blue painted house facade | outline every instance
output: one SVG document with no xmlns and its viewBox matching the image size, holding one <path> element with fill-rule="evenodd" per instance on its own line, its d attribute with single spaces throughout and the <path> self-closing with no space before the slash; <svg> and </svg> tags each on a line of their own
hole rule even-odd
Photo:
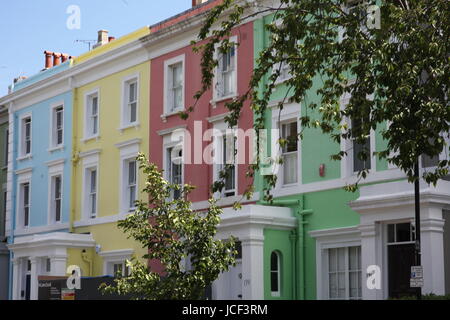
<svg viewBox="0 0 450 320">
<path fill-rule="evenodd" d="M 60 79 L 54 75 L 62 74 L 71 67 L 71 61 L 67 62 L 41 72 L 33 77 L 19 81 L 12 87 L 5 104 L 9 112 L 9 142 L 6 213 L 6 234 L 10 254 L 9 277 L 9 299 L 37 299 L 38 289 L 38 275 L 64 275 L 67 255 L 65 248 L 60 247 L 64 241 L 70 241 L 70 189 L 72 138 L 72 92 L 69 81 Z"/>
</svg>

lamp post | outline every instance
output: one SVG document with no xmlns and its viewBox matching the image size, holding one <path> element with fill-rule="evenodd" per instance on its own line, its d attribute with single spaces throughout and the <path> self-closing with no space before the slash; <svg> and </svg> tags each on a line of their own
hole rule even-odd
<svg viewBox="0 0 450 320">
<path fill-rule="evenodd" d="M 420 237 L 421 233 L 420 216 L 420 190 L 419 167 L 419 161 L 417 158 L 415 165 L 414 172 L 415 180 L 414 184 L 415 194 L 415 254 L 416 266 L 421 266 L 421 248 Z M 422 295 L 422 288 L 418 286 L 417 291 L 417 299 L 421 301 Z"/>
</svg>

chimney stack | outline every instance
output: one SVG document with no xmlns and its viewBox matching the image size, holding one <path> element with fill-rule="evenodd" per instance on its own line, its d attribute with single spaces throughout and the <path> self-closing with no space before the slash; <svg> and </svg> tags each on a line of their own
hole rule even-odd
<svg viewBox="0 0 450 320">
<path fill-rule="evenodd" d="M 94 49 L 101 46 L 106 44 L 109 42 L 108 35 L 108 31 L 106 30 L 99 30 L 98 33 L 98 38 L 97 43 L 93 46 L 93 50 Z"/>
<path fill-rule="evenodd" d="M 192 7 L 194 7 L 203 3 L 207 2 L 209 0 L 192 0 Z"/>
<path fill-rule="evenodd" d="M 45 69 L 48 69 L 53 67 L 53 52 L 49 51 L 44 51 L 45 57 Z"/>
<path fill-rule="evenodd" d="M 108 37 L 108 42 L 110 42 L 116 39 L 114 38 L 116 37 L 111 36 Z"/>
</svg>

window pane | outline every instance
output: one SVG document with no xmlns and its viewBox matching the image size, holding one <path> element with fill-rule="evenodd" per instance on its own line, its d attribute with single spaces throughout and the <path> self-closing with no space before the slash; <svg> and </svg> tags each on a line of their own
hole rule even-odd
<svg viewBox="0 0 450 320">
<path fill-rule="evenodd" d="M 360 284 L 359 277 L 360 273 L 358 272 L 350 272 L 349 275 L 350 288 L 349 289 L 349 296 L 354 299 L 359 297 Z"/>
<path fill-rule="evenodd" d="M 398 242 L 404 242 L 411 241 L 411 237 L 410 230 L 411 224 L 409 223 L 402 223 L 396 225 L 397 241 Z"/>
<path fill-rule="evenodd" d="M 137 104 L 138 103 L 134 102 L 130 104 L 130 123 L 136 122 L 137 118 Z"/>
<path fill-rule="evenodd" d="M 330 249 L 328 250 L 329 254 L 329 270 L 330 272 L 334 272 L 337 271 L 337 249 Z"/>
<path fill-rule="evenodd" d="M 345 256 L 346 248 L 338 248 L 338 260 L 337 258 L 338 263 L 337 267 L 338 271 L 345 271 Z"/>
<path fill-rule="evenodd" d="M 172 67 L 172 78 L 173 84 L 172 82 L 173 89 L 182 85 L 182 65 L 183 64 L 179 63 L 173 66 Z"/>
<path fill-rule="evenodd" d="M 338 275 L 338 298 L 340 299 L 344 299 L 346 298 L 345 291 L 346 286 L 345 277 L 345 272 L 339 272 Z"/>
<path fill-rule="evenodd" d="M 422 167 L 425 168 L 434 167 L 438 165 L 439 161 L 439 156 L 435 156 L 431 157 L 427 155 L 422 155 Z"/>
<path fill-rule="evenodd" d="M 182 107 L 182 87 L 177 87 L 173 89 L 173 109 L 177 109 Z"/>
<path fill-rule="evenodd" d="M 96 191 L 96 172 L 97 174 L 96 170 L 91 170 L 90 175 L 91 173 L 90 181 L 91 193 Z"/>
<path fill-rule="evenodd" d="M 91 214 L 93 217 L 96 213 L 96 194 L 94 193 L 95 194 L 91 194 Z"/>
<path fill-rule="evenodd" d="M 360 247 L 351 247 L 347 250 L 349 250 L 349 270 L 358 270 L 359 268 L 359 252 L 358 248 Z"/>
<path fill-rule="evenodd" d="M 331 273 L 333 274 L 329 274 L 329 297 L 330 299 L 334 299 L 338 298 L 337 285 L 337 274 L 335 273 Z"/>
<path fill-rule="evenodd" d="M 298 139 L 297 122 L 290 122 L 292 123 L 283 124 L 281 127 L 281 138 L 287 140 L 285 145 L 283 147 L 283 153 L 290 152 L 298 151 Z"/>
<path fill-rule="evenodd" d="M 278 271 L 278 254 L 276 252 L 272 252 L 271 255 L 271 271 Z"/>
<path fill-rule="evenodd" d="M 395 241 L 395 224 L 389 224 L 388 227 L 388 243 L 394 243 Z"/>
<path fill-rule="evenodd" d="M 29 204 L 29 184 L 27 183 L 28 184 L 24 184 L 23 191 L 24 189 L 24 204 L 27 205 Z"/>
<path fill-rule="evenodd" d="M 134 81 L 133 83 L 130 83 L 129 88 L 129 102 L 133 102 L 136 101 L 137 94 L 137 85 Z"/>
<path fill-rule="evenodd" d="M 360 171 L 364 169 L 371 169 L 370 152 L 370 140 L 368 137 L 363 145 L 355 142 L 353 144 L 353 160 L 354 172 Z M 364 160 L 360 159 L 360 153 L 364 151 L 366 154 L 368 159 Z"/>
<path fill-rule="evenodd" d="M 136 195 L 136 187 L 134 186 L 130 186 L 129 191 L 129 208 L 133 208 L 135 207 Z"/>
<path fill-rule="evenodd" d="M 284 184 L 290 184 L 297 183 L 297 172 L 298 164 L 297 153 L 291 153 L 287 154 L 283 154 L 283 170 L 284 178 L 283 180 Z"/>
<path fill-rule="evenodd" d="M 92 104 L 91 115 L 97 115 L 98 111 L 98 99 L 97 97 L 93 97 L 92 100 Z"/>
<path fill-rule="evenodd" d="M 278 272 L 271 272 L 271 291 L 273 292 L 277 292 L 279 291 L 278 284 Z"/>
<path fill-rule="evenodd" d="M 55 201 L 55 219 L 57 222 L 61 221 L 61 199 L 60 201 L 59 199 Z"/>
<path fill-rule="evenodd" d="M 128 170 L 129 168 L 128 177 L 128 181 L 129 185 L 134 185 L 136 182 L 136 161 L 130 161 L 128 164 Z"/>
</svg>

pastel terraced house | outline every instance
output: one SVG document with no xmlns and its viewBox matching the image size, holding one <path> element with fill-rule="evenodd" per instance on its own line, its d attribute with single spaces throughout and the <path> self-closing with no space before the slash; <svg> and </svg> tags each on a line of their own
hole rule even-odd
<svg viewBox="0 0 450 320">
<path fill-rule="evenodd" d="M 8 165 L 6 213 L 5 222 L 10 260 L 8 279 L 10 299 L 38 299 L 38 276 L 65 276 L 68 265 L 79 265 L 83 276 L 113 275 L 117 268 L 123 268 L 123 258 L 130 258 L 136 251 L 138 258 L 144 254 L 117 229 L 116 221 L 130 211 L 130 206 L 142 185 L 142 179 L 138 177 L 135 163 L 129 164 L 138 151 L 148 153 L 146 144 L 140 149 L 141 139 L 148 137 L 148 85 L 149 71 L 147 54 L 141 47 L 138 39 L 150 32 L 147 26 L 122 38 L 116 39 L 107 36 L 107 31 L 99 31 L 99 39 L 95 49 L 75 59 L 71 59 L 66 55 L 46 51 L 46 68 L 37 75 L 15 82 L 8 95 L 0 99 L 0 103 L 9 113 Z M 106 158 L 96 177 L 89 181 L 89 186 L 96 185 L 94 199 L 92 191 L 85 197 L 87 191 L 95 190 L 84 186 L 93 175 L 85 175 L 86 164 L 93 164 L 85 155 L 97 153 Z M 95 90 L 98 99 L 95 108 L 88 90 Z M 95 215 L 88 208 L 88 198 L 95 202 Z M 128 188 L 128 198 L 118 196 L 126 193 L 124 188 Z M 130 59 L 129 54 L 138 53 L 136 59 Z M 106 95 L 100 99 L 101 91 Z M 104 135 L 101 141 L 100 129 Z"/>
<path fill-rule="evenodd" d="M 277 185 L 273 191 L 275 199 L 273 205 L 289 208 L 295 221 L 290 230 L 276 230 L 270 227 L 264 230 L 264 299 L 386 299 L 415 294 L 415 289 L 409 287 L 410 267 L 414 265 L 414 188 L 399 169 L 373 156 L 365 161 L 357 159 L 357 154 L 361 147 L 350 140 L 343 140 L 340 145 L 331 141 L 330 137 L 321 133 L 320 129 L 304 128 L 303 139 L 297 143 L 293 141 L 281 149 L 283 164 L 277 174 Z M 421 181 L 421 246 L 424 275 L 423 293 L 450 294 L 450 181 L 448 177 L 433 187 Z M 290 76 L 288 65 L 284 65 L 265 117 L 266 128 L 278 129 L 281 137 L 285 139 L 294 138 L 302 129 L 298 117 L 306 112 L 303 103 L 293 103 L 284 83 Z M 273 22 L 273 16 L 269 15 L 254 22 L 254 37 L 255 59 L 269 43 L 270 35 L 264 26 Z M 382 138 L 381 131 L 385 128 L 381 126 L 372 131 L 364 145 L 372 152 L 384 150 L 386 143 Z M 356 173 L 363 168 L 371 169 L 367 179 L 362 181 L 358 192 L 350 193 L 343 190 L 344 185 L 356 182 Z M 377 289 L 370 289 L 366 284 L 368 273 L 374 266 L 378 267 L 381 287 Z M 310 93 L 305 98 L 309 102 L 320 101 L 314 92 L 322 80 L 317 78 Z M 424 157 L 420 161 L 422 170 L 435 166 L 438 160 Z M 341 161 L 332 161 L 329 156 L 345 149 L 349 154 Z M 282 110 L 278 110 L 278 103 L 287 95 L 287 102 Z M 281 216 L 284 211 L 274 207 L 272 213 Z M 256 180 L 256 189 L 262 191 L 262 180 Z M 350 96 L 342 96 L 341 105 L 345 106 Z M 441 160 L 449 158 L 444 149 L 440 156 Z"/>
<path fill-rule="evenodd" d="M 46 51 L 46 65 L 44 70 L 35 76 L 18 81 L 14 84 L 10 94 L 2 99 L 1 104 L 7 107 L 9 112 L 9 126 L 6 216 L 6 233 L 10 255 L 9 280 L 9 293 L 11 299 L 37 299 L 37 275 L 64 275 L 67 256 L 66 247 L 77 246 L 84 236 L 77 237 L 68 234 L 70 227 L 70 187 L 72 142 L 71 138 L 72 126 L 71 120 L 72 108 L 72 94 L 69 81 L 57 80 L 72 66 L 68 56 Z"/>
<path fill-rule="evenodd" d="M 78 67 L 85 69 L 73 77 L 78 86 L 74 89 L 73 138 L 73 163 L 71 209 L 74 234 L 90 234 L 96 245 L 88 250 L 72 250 L 71 263 L 80 266 L 85 276 L 113 275 L 119 270 L 126 274 L 125 260 L 134 257 L 141 258 L 146 252 L 132 241 L 127 239 L 125 234 L 117 228 L 117 222 L 134 210 L 136 200 L 145 200 L 140 192 L 144 186 L 144 177 L 140 174 L 136 160 L 139 151 L 148 154 L 149 150 L 148 139 L 149 88 L 150 66 L 146 52 L 138 38 L 149 34 L 149 28 L 145 27 L 134 32 L 95 49 L 84 55 L 74 59 L 74 70 Z M 108 38 L 103 31 L 99 31 L 99 39 Z"/>
</svg>

